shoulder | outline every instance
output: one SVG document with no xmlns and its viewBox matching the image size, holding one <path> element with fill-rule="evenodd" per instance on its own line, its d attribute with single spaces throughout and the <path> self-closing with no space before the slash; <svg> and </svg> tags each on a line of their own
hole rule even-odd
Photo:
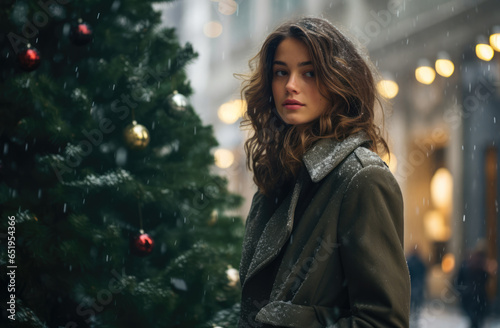
<svg viewBox="0 0 500 328">
<path fill-rule="evenodd" d="M 346 160 L 342 165 L 348 167 L 348 174 L 343 174 L 343 184 L 340 204 L 341 212 L 339 222 L 339 229 L 346 231 L 355 226 L 362 230 L 364 225 L 368 226 L 379 225 L 385 227 L 392 226 L 402 245 L 403 239 L 403 197 L 399 186 L 396 180 L 383 160 L 373 152 L 365 148 L 357 148 Z"/>
<path fill-rule="evenodd" d="M 345 187 L 344 192 L 345 194 L 349 191 L 376 188 L 383 188 L 398 194 L 401 193 L 399 186 L 395 178 L 389 169 L 388 165 L 374 152 L 365 147 L 357 147 L 332 173 L 337 175 L 337 178 L 340 178 Z"/>
<path fill-rule="evenodd" d="M 374 166 L 379 167 L 384 169 L 388 169 L 388 167 L 386 163 L 374 152 L 365 147 L 358 147 L 353 152 L 356 158 L 360 163 L 363 168 L 365 167 Z"/>
<path fill-rule="evenodd" d="M 357 175 L 361 173 L 370 175 L 373 171 L 382 172 L 386 174 L 392 175 L 387 165 L 376 153 L 365 147 L 362 146 L 358 147 L 341 162 L 335 170 L 330 172 L 340 178 L 345 182 L 349 182 Z"/>
</svg>

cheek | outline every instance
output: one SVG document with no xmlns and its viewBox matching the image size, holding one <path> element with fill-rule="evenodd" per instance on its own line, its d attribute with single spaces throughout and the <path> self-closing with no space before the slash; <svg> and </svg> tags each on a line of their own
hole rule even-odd
<svg viewBox="0 0 500 328">
<path fill-rule="evenodd" d="M 275 81 L 273 81 L 272 84 L 272 91 L 273 97 L 275 101 L 279 99 L 276 98 L 279 98 L 279 94 L 278 89 L 279 91 L 278 83 Z"/>
</svg>

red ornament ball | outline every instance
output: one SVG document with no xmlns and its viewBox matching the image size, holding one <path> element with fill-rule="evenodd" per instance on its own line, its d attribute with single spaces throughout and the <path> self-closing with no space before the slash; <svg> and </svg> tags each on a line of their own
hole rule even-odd
<svg viewBox="0 0 500 328">
<path fill-rule="evenodd" d="M 147 234 L 142 231 L 141 230 L 140 234 L 136 235 L 131 238 L 130 247 L 131 252 L 135 255 L 140 256 L 145 256 L 150 254 L 153 248 L 154 244 L 154 240 Z"/>
<path fill-rule="evenodd" d="M 35 48 L 27 48 L 23 50 L 17 55 L 17 57 L 19 65 L 23 70 L 28 71 L 32 71 L 36 69 L 40 64 L 41 62 L 41 58 L 39 53 L 37 49 Z"/>
<path fill-rule="evenodd" d="M 70 33 L 70 37 L 72 41 L 75 45 L 85 45 L 91 42 L 93 33 L 91 28 L 88 24 L 80 22 L 76 25 L 72 27 Z"/>
</svg>

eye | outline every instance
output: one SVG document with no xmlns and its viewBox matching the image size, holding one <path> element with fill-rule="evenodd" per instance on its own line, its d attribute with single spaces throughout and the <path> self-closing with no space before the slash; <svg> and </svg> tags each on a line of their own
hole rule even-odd
<svg viewBox="0 0 500 328">
<path fill-rule="evenodd" d="M 314 71 L 309 71 L 311 72 L 307 72 L 304 74 L 308 77 L 314 77 L 315 76 Z"/>
<path fill-rule="evenodd" d="M 282 70 L 276 70 L 274 73 L 275 76 L 281 77 L 286 75 L 286 72 Z"/>
</svg>

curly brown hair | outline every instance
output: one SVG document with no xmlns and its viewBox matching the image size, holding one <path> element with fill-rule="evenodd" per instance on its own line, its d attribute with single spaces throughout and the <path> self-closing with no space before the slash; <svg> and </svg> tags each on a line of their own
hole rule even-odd
<svg viewBox="0 0 500 328">
<path fill-rule="evenodd" d="M 334 138 L 339 141 L 363 129 L 371 140 L 371 149 L 376 152 L 389 152 L 387 144 L 382 136 L 379 128 L 374 122 L 376 103 L 383 107 L 375 85 L 374 75 L 376 71 L 370 61 L 362 57 L 354 44 L 335 27 L 325 19 L 307 17 L 283 23 L 267 37 L 257 55 L 249 61 L 250 75 L 235 74 L 243 79 L 241 93 L 242 97 L 247 101 L 247 111 L 239 127 L 250 126 L 254 134 L 245 141 L 245 150 L 247 157 L 247 168 L 254 171 L 254 181 L 263 195 L 270 196 L 275 189 L 292 184 L 295 179 L 302 164 L 302 157 L 307 149 L 317 140 L 325 138 Z M 272 91 L 273 74 L 272 67 L 277 46 L 286 38 L 294 38 L 304 43 L 308 48 L 320 93 L 334 104 L 315 120 L 300 125 L 289 125 L 284 122 L 275 109 Z"/>
</svg>

